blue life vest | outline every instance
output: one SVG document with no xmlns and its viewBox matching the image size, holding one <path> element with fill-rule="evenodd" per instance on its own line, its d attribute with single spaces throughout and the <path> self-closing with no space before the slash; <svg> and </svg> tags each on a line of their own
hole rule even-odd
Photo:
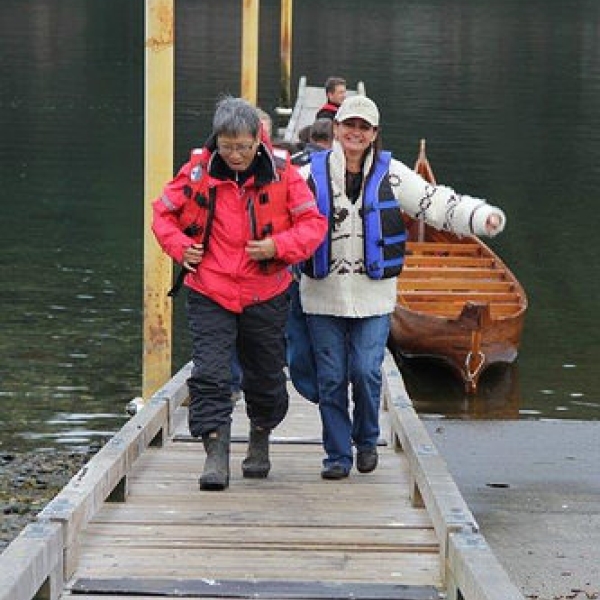
<svg viewBox="0 0 600 600">
<path fill-rule="evenodd" d="M 404 222 L 398 200 L 394 197 L 388 177 L 391 153 L 381 151 L 366 180 L 363 193 L 363 203 L 362 214 L 364 241 L 364 253 L 366 274 L 372 279 L 385 279 L 394 277 L 400 274 L 404 263 L 405 245 L 407 236 Z M 303 271 L 312 278 L 320 279 L 329 275 L 331 256 L 331 233 L 333 225 L 333 202 L 330 182 L 328 157 L 331 151 L 315 152 L 311 157 L 311 172 L 317 204 L 321 213 L 329 219 L 328 234 L 311 259 L 304 264 Z"/>
</svg>

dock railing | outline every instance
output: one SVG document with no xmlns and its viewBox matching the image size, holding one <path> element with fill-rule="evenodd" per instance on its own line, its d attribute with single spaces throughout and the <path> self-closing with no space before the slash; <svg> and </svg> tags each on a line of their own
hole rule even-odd
<svg viewBox="0 0 600 600">
<path fill-rule="evenodd" d="M 404 452 L 408 457 L 411 487 L 409 494 L 413 504 L 424 506 L 431 518 L 439 541 L 442 571 L 441 576 L 448 600 L 524 600 L 524 596 L 510 580 L 481 533 L 477 523 L 449 472 L 446 462 L 437 450 L 406 392 L 399 369 L 388 351 L 384 364 L 383 407 L 388 411 L 392 437 L 398 450 Z"/>
<path fill-rule="evenodd" d="M 106 501 L 125 501 L 127 494 L 127 478 L 136 459 L 150 446 L 162 445 L 165 438 L 174 432 L 174 414 L 188 397 L 186 381 L 192 366 L 188 364 L 154 395 L 151 399 L 70 481 L 66 486 L 0 555 L 0 600 L 57 600 L 76 567 L 78 558 L 78 541 L 81 533 Z M 415 411 L 405 389 L 399 370 L 388 352 L 384 364 L 383 407 L 386 411 L 395 450 L 406 454 L 410 472 L 410 499 L 416 505 L 425 507 L 432 520 L 440 546 L 443 591 L 447 600 L 525 600 L 523 596 L 513 584 L 491 550 L 449 472 L 447 466 Z"/>
</svg>

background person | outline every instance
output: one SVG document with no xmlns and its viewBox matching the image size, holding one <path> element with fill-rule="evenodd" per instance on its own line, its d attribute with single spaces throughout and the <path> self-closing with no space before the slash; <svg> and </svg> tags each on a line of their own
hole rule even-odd
<svg viewBox="0 0 600 600">
<path fill-rule="evenodd" d="M 164 251 L 189 270 L 184 280 L 188 290 L 186 309 L 193 342 L 193 369 L 188 382 L 190 394 L 189 426 L 192 436 L 201 437 L 207 456 L 199 483 L 202 490 L 223 490 L 229 485 L 229 455 L 231 416 L 234 404 L 231 400 L 231 358 L 236 350 L 243 373 L 243 388 L 250 427 L 248 453 L 241 466 L 245 477 L 266 477 L 270 468 L 268 448 L 270 431 L 282 421 L 287 412 L 285 328 L 288 311 L 288 287 L 292 278 L 287 266 L 306 259 L 322 240 L 326 230 L 325 220 L 318 212 L 313 196 L 305 182 L 288 160 L 279 160 L 265 137 L 261 138 L 261 122 L 257 110 L 243 99 L 226 96 L 218 103 L 213 120 L 213 131 L 204 148 L 192 152 L 192 156 L 153 204 L 153 232 Z"/>
<path fill-rule="evenodd" d="M 300 285 L 301 304 L 305 313 L 316 366 L 319 408 L 323 427 L 323 444 L 326 455 L 321 474 L 324 479 L 341 479 L 348 476 L 353 465 L 353 443 L 356 448 L 356 465 L 359 472 L 368 474 L 378 466 L 377 444 L 379 436 L 379 410 L 382 380 L 381 370 L 390 327 L 390 316 L 396 304 L 396 279 L 402 268 L 405 238 L 401 209 L 439 229 L 447 229 L 460 234 L 494 235 L 503 230 L 505 217 L 502 211 L 480 199 L 458 194 L 446 186 L 432 186 L 411 169 L 379 148 L 380 116 L 377 105 L 364 95 L 347 97 L 337 112 L 334 123 L 334 140 L 331 152 L 313 153 L 310 163 L 300 169 L 316 194 L 319 210 L 328 217 L 329 229 L 328 236 L 303 268 Z M 350 415 L 348 389 L 351 383 L 353 408 Z"/>
<path fill-rule="evenodd" d="M 347 90 L 346 80 L 340 77 L 334 76 L 330 76 L 326 81 L 324 86 L 327 100 L 325 104 L 319 109 L 314 119 L 326 118 L 333 119 L 339 107 L 346 98 Z"/>
<path fill-rule="evenodd" d="M 312 153 L 328 149 L 331 147 L 333 140 L 333 123 L 331 119 L 327 118 L 321 118 L 314 121 L 309 130 L 309 137 L 308 141 L 299 152 L 297 152 L 291 156 L 291 162 L 297 166 L 301 166 L 309 162 Z"/>
</svg>

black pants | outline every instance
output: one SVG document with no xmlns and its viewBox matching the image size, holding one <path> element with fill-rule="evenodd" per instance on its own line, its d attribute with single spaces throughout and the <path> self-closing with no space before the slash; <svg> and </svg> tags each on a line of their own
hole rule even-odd
<svg viewBox="0 0 600 600">
<path fill-rule="evenodd" d="M 247 415 L 253 425 L 270 430 L 277 426 L 286 415 L 289 401 L 284 370 L 286 359 L 285 327 L 287 319 L 289 302 L 287 292 L 268 301 L 247 307 L 241 314 L 230 312 L 207 297 L 189 289 L 187 301 L 187 314 L 193 345 L 193 368 L 188 383 L 190 393 L 189 426 L 191 434 L 196 437 L 202 436 L 229 422 L 233 408 L 231 397 L 231 360 L 233 351 L 236 347 L 243 374 L 242 388 L 244 392 Z"/>
</svg>

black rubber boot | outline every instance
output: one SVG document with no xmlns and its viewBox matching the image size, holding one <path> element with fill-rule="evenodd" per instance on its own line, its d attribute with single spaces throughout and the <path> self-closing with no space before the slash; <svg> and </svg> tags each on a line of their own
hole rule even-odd
<svg viewBox="0 0 600 600">
<path fill-rule="evenodd" d="M 226 489 L 229 484 L 229 466 L 230 444 L 230 437 L 231 423 L 219 427 L 214 431 L 202 436 L 202 440 L 207 454 L 205 461 L 203 472 L 199 480 L 200 490 L 207 490 L 220 491 Z"/>
<path fill-rule="evenodd" d="M 269 439 L 270 431 L 266 429 L 261 429 L 251 425 L 250 432 L 248 449 L 246 458 L 242 461 L 242 470 L 244 478 L 266 478 L 269 472 L 271 466 L 269 458 Z"/>
</svg>

